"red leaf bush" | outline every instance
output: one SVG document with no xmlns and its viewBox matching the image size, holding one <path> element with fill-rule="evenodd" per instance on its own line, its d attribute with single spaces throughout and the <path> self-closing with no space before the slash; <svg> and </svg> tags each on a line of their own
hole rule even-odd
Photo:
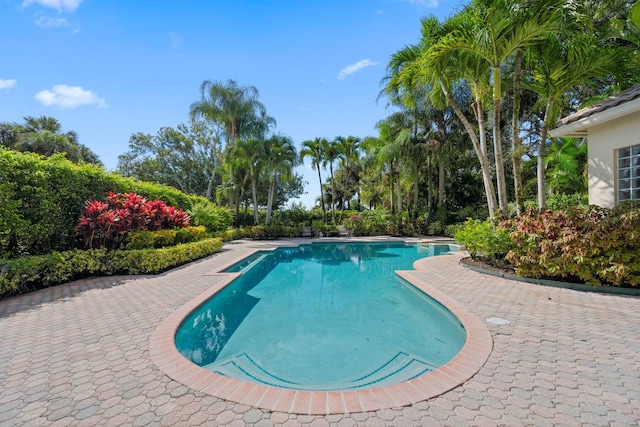
<svg viewBox="0 0 640 427">
<path fill-rule="evenodd" d="M 546 211 L 539 214 L 532 209 L 511 220 L 505 222 L 501 225 L 509 231 L 515 247 L 505 257 L 515 268 L 517 274 L 526 277 L 536 277 L 576 279 L 592 285 L 624 286 L 635 287 L 640 285 L 640 206 L 636 203 L 627 203 L 612 209 L 605 209 L 594 206 L 555 211 Z"/>
<path fill-rule="evenodd" d="M 186 212 L 173 206 L 166 205 L 163 201 L 157 200 L 148 201 L 143 197 L 134 193 L 120 193 L 108 192 L 104 202 L 96 200 L 85 202 L 85 206 L 75 230 L 83 236 L 85 248 L 98 248 L 102 247 L 115 248 L 120 246 L 126 234 L 130 232 L 150 230 L 151 231 L 167 229 L 188 227 L 190 218 Z"/>
</svg>

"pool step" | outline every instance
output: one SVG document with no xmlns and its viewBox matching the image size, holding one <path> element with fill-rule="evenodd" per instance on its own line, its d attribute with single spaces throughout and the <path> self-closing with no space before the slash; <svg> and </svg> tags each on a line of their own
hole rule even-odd
<svg viewBox="0 0 640 427">
<path fill-rule="evenodd" d="M 385 363 L 366 375 L 353 379 L 346 379 L 342 385 L 314 384 L 300 384 L 272 374 L 263 368 L 245 353 L 204 366 L 204 368 L 221 375 L 227 376 L 252 382 L 256 382 L 277 387 L 307 390 L 332 390 L 339 389 L 344 390 L 368 388 L 393 384 L 415 378 L 437 368 L 433 365 L 404 352 L 399 352 Z"/>
<path fill-rule="evenodd" d="M 268 254 L 264 254 L 258 257 L 246 266 L 242 268 L 239 272 L 241 273 L 239 274 L 244 274 L 250 270 L 268 256 L 270 255 Z"/>
</svg>

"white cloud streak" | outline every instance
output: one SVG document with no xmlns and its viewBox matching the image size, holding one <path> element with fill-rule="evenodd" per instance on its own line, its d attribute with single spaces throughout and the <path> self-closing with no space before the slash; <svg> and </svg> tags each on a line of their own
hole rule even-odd
<svg viewBox="0 0 640 427">
<path fill-rule="evenodd" d="M 59 11 L 74 12 L 78 7 L 83 0 L 24 0 L 22 4 L 23 7 L 27 7 L 33 4 L 38 4 L 44 7 L 51 8 Z"/>
<path fill-rule="evenodd" d="M 54 86 L 51 91 L 45 90 L 38 92 L 35 96 L 36 100 L 46 106 L 55 106 L 66 109 L 72 109 L 82 105 L 94 105 L 99 108 L 103 108 L 108 106 L 106 101 L 90 90 L 85 90 L 81 87 L 77 86 L 70 86 L 63 84 Z"/>
<path fill-rule="evenodd" d="M 377 62 L 374 62 L 369 59 L 365 59 L 359 61 L 340 70 L 339 74 L 337 78 L 341 80 L 345 79 L 347 76 L 351 75 L 360 70 L 364 68 L 374 66 L 378 64 Z"/>
<path fill-rule="evenodd" d="M 0 79 L 0 89 L 10 89 L 16 86 L 17 85 L 17 81 L 14 79 Z"/>
<path fill-rule="evenodd" d="M 45 29 L 63 27 L 67 27 L 71 25 L 67 19 L 63 18 L 52 18 L 47 16 L 41 15 L 35 22 L 38 26 Z"/>
</svg>

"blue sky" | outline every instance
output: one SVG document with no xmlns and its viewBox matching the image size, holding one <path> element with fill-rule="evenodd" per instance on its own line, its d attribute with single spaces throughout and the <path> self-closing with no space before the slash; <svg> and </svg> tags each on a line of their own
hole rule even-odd
<svg viewBox="0 0 640 427">
<path fill-rule="evenodd" d="M 187 122 L 189 105 L 199 99 L 199 85 L 205 80 L 235 80 L 241 85 L 252 85 L 258 88 L 261 101 L 277 122 L 277 131 L 291 136 L 298 146 L 303 140 L 322 137 L 375 135 L 375 123 L 389 114 L 384 100 L 376 101 L 391 53 L 419 40 L 420 17 L 432 14 L 444 19 L 461 3 L 457 0 L 298 0 L 278 1 L 184 0 L 136 1 L 108 0 L 0 0 L 0 121 L 21 122 L 24 116 L 52 116 L 59 120 L 65 130 L 77 131 L 80 142 L 96 152 L 109 170 L 115 168 L 118 155 L 127 151 L 130 134 L 138 132 L 155 134 L 161 127 Z M 304 166 L 299 169 L 309 183 L 303 202 L 308 206 L 319 193 L 316 174 Z"/>
</svg>

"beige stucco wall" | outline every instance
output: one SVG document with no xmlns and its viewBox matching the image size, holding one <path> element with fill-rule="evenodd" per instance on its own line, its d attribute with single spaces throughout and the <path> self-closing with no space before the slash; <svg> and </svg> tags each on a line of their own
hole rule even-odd
<svg viewBox="0 0 640 427">
<path fill-rule="evenodd" d="M 588 162 L 589 184 L 589 203 L 605 207 L 613 207 L 617 202 L 617 190 L 615 169 L 614 165 L 617 160 L 615 150 L 640 143 L 640 111 L 599 125 L 588 128 Z"/>
</svg>

